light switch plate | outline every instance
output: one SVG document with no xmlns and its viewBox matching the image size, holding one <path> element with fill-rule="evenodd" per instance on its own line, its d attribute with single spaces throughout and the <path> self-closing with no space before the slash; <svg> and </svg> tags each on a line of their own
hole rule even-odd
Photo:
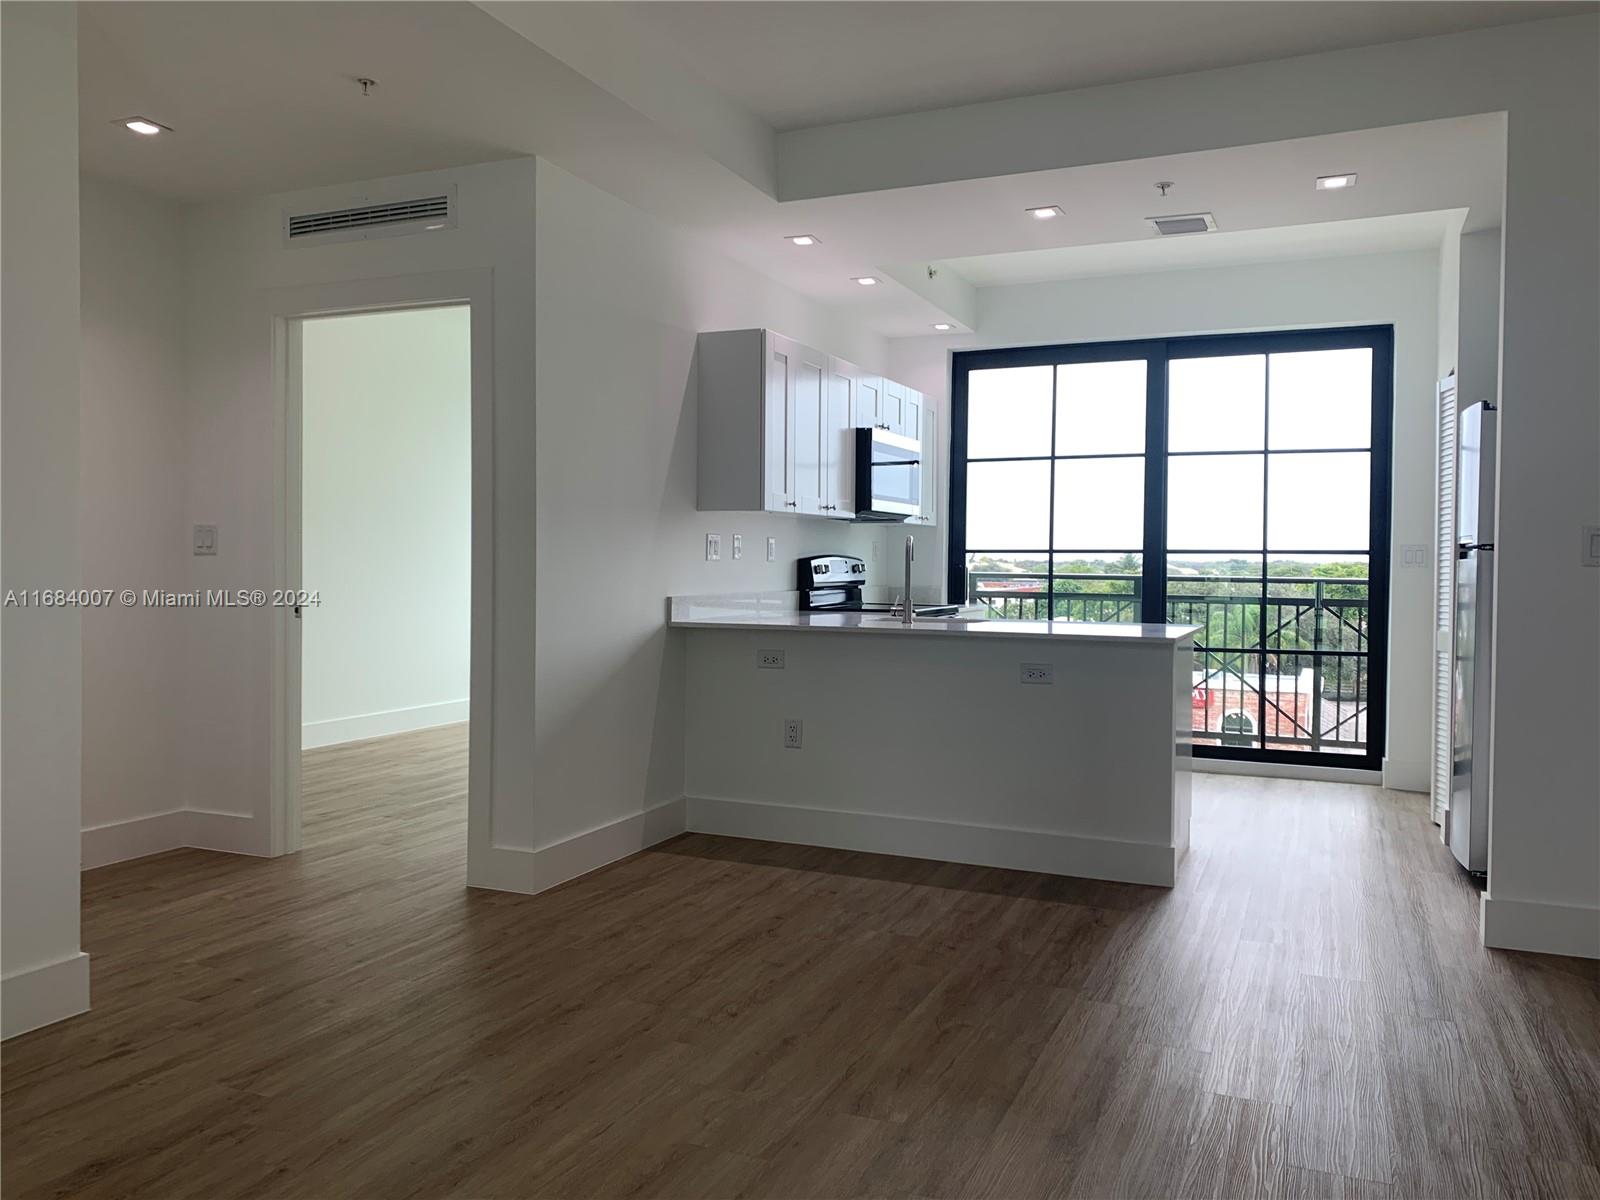
<svg viewBox="0 0 1600 1200">
<path fill-rule="evenodd" d="M 742 559 L 742 535 L 738 533 L 733 533 L 731 543 L 731 556 L 733 560 L 738 560 Z"/>
<path fill-rule="evenodd" d="M 706 546 L 705 555 L 706 561 L 720 561 L 721 534 L 709 533 L 706 536 Z"/>
<path fill-rule="evenodd" d="M 1426 568 L 1429 562 L 1428 548 L 1427 544 L 1402 544 L 1401 549 L 1401 566 L 1407 568 Z"/>
<path fill-rule="evenodd" d="M 193 556 L 215 556 L 217 552 L 217 525 L 194 525 L 193 530 Z"/>
</svg>

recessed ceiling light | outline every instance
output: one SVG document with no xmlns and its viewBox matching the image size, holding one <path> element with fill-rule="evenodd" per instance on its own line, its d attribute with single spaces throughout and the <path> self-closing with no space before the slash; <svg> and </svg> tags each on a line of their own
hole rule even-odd
<svg viewBox="0 0 1600 1200">
<path fill-rule="evenodd" d="M 1316 190 L 1336 190 L 1345 189 L 1355 186 L 1357 182 L 1357 176 L 1354 172 L 1348 174 L 1332 175 L 1317 178 L 1315 184 Z"/>
<path fill-rule="evenodd" d="M 1042 207 L 1030 208 L 1025 211 L 1035 220 L 1048 220 L 1064 215 L 1060 206 L 1052 205 Z"/>
<path fill-rule="evenodd" d="M 807 247 L 819 244 L 819 240 L 815 235 L 805 234 L 799 235 L 790 235 L 786 238 L 791 244 L 801 247 Z"/>
<path fill-rule="evenodd" d="M 951 331 L 954 327 L 951 323 L 943 322 L 933 323 L 932 328 L 937 331 L 944 332 Z"/>
<path fill-rule="evenodd" d="M 876 286 L 880 282 L 876 277 L 868 276 L 863 277 L 857 277 L 852 280 L 862 287 Z"/>
<path fill-rule="evenodd" d="M 171 131 L 169 127 L 141 116 L 134 116 L 117 121 L 129 130 L 143 136 L 153 136 L 165 131 Z"/>
</svg>

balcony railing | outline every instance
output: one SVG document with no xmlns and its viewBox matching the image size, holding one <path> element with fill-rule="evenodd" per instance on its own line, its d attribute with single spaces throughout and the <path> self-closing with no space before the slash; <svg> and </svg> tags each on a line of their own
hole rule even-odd
<svg viewBox="0 0 1600 1200">
<path fill-rule="evenodd" d="M 1196 743 L 1338 753 L 1363 753 L 1367 746 L 1370 611 L 1366 578 L 1323 576 L 1172 576 L 1168 581 L 1166 621 L 1197 626 L 1192 730 Z M 1053 581 L 1042 575 L 969 571 L 967 602 L 983 604 L 998 619 L 1129 623 L 1141 620 L 1142 576 L 1124 574 L 1057 574 Z"/>
</svg>

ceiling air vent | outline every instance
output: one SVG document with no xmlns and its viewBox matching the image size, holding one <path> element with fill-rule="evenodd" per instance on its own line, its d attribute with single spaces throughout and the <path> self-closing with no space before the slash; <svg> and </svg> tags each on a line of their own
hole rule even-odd
<svg viewBox="0 0 1600 1200">
<path fill-rule="evenodd" d="M 374 202 L 343 208 L 311 212 L 285 214 L 285 244 L 303 244 L 310 242 L 361 240 L 372 237 L 401 235 L 455 226 L 453 189 L 441 194 L 395 201 Z"/>
<path fill-rule="evenodd" d="M 1151 217 L 1147 218 L 1158 234 L 1165 236 L 1215 231 L 1217 227 L 1213 215 L 1209 213 L 1196 213 Z"/>
</svg>

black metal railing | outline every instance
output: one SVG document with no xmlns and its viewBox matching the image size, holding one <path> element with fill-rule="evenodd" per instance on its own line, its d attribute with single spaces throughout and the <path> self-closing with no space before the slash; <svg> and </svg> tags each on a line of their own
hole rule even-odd
<svg viewBox="0 0 1600 1200">
<path fill-rule="evenodd" d="M 1193 737 L 1215 744 L 1345 753 L 1362 753 L 1367 747 L 1370 610 L 1367 578 L 1331 576 L 1174 576 L 1168 579 L 1166 621 L 1197 626 Z M 969 571 L 967 602 L 981 604 L 997 619 L 1127 623 L 1141 620 L 1142 578 L 1138 575 L 1077 573 L 1053 576 Z"/>
</svg>

